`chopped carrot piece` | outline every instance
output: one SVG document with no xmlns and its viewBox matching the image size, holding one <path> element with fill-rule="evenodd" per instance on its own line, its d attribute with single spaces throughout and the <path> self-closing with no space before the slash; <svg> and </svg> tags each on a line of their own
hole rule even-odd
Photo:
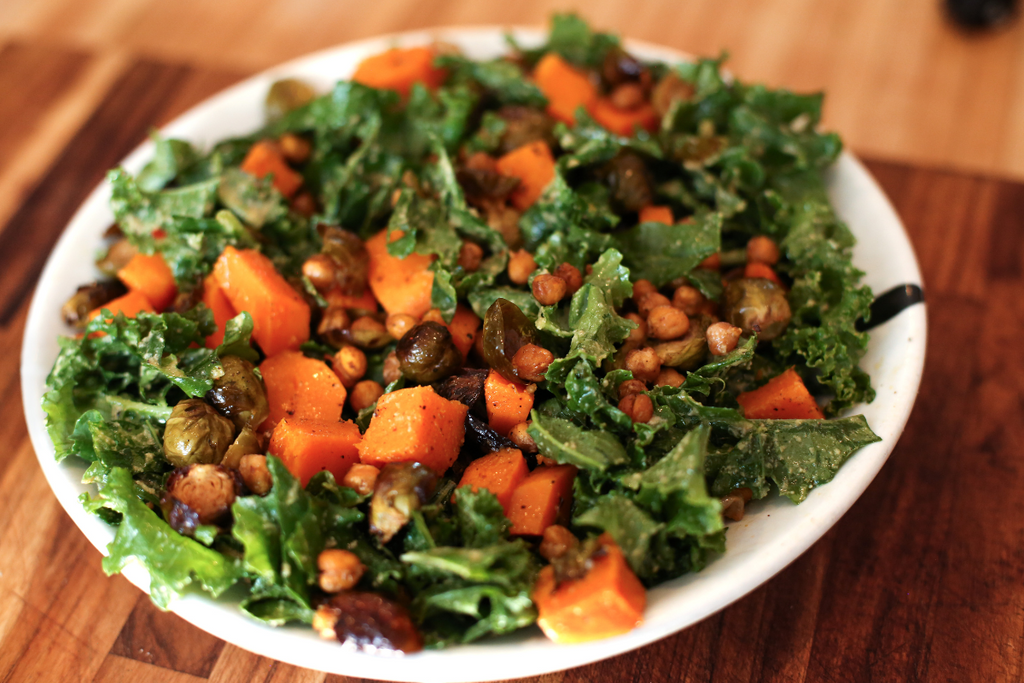
<svg viewBox="0 0 1024 683">
<path fill-rule="evenodd" d="M 282 419 L 300 418 L 326 422 L 338 422 L 347 396 L 347 391 L 338 377 L 324 362 L 308 357 L 296 351 L 287 351 L 266 359 L 259 367 L 266 389 L 269 408 L 268 417 L 259 428 L 264 431 L 272 431 Z"/>
<path fill-rule="evenodd" d="M 646 603 L 645 589 L 628 565 L 622 552 L 608 533 L 600 535 L 601 551 L 593 556 L 591 569 L 581 579 L 570 579 L 556 584 L 553 566 L 543 567 L 539 574 L 532 596 L 538 610 L 537 624 L 551 640 L 560 643 L 575 643 L 606 638 L 627 632 L 641 624 Z"/>
<path fill-rule="evenodd" d="M 365 242 L 369 258 L 368 271 L 368 281 L 373 294 L 383 307 L 390 314 L 404 313 L 420 319 L 431 307 L 431 296 L 433 281 L 433 273 L 429 269 L 434 258 L 414 252 L 403 259 L 390 255 L 387 250 L 386 228 Z M 401 236 L 396 233 L 395 239 Z"/>
<path fill-rule="evenodd" d="M 589 110 L 597 99 L 597 89 L 586 75 L 573 67 L 556 53 L 547 53 L 536 65 L 533 76 L 538 87 L 549 101 L 547 111 L 553 117 L 571 126 L 575 124 L 575 113 L 580 106 Z"/>
<path fill-rule="evenodd" d="M 352 421 L 321 421 L 298 418 L 284 418 L 273 429 L 268 452 L 279 457 L 292 475 L 298 478 L 303 488 L 313 476 L 323 470 L 330 471 L 339 484 L 353 465 L 359 462 L 357 446 L 362 437 L 358 427 Z"/>
<path fill-rule="evenodd" d="M 434 50 L 428 47 L 413 47 L 411 48 L 394 48 L 379 54 L 368 57 L 361 62 L 352 76 L 352 80 L 370 87 L 397 91 L 404 97 L 408 97 L 414 83 L 420 82 L 430 89 L 438 87 L 444 82 L 447 73 L 442 69 L 436 68 L 433 64 L 436 54 Z"/>
<path fill-rule="evenodd" d="M 214 264 L 213 273 L 233 309 L 238 312 L 247 311 L 253 319 L 253 337 L 267 356 L 274 356 L 286 350 L 297 350 L 301 344 L 309 339 L 311 313 L 308 305 L 304 299 L 276 270 L 272 262 L 265 256 L 254 250 L 239 250 L 229 245 Z"/>
<path fill-rule="evenodd" d="M 784 287 L 783 283 L 773 269 L 769 265 L 758 262 L 750 262 L 745 265 L 743 278 L 761 278 L 770 280 L 780 287 Z"/>
<path fill-rule="evenodd" d="M 287 198 L 291 198 L 303 183 L 303 177 L 288 165 L 277 145 L 267 139 L 256 143 L 252 146 L 240 166 L 241 170 L 261 179 L 269 174 L 273 175 L 272 185 Z"/>
<path fill-rule="evenodd" d="M 465 437 L 465 421 L 468 409 L 463 403 L 446 399 L 436 394 L 430 386 L 403 389 L 381 396 L 369 426 L 359 447 L 361 462 L 380 468 L 391 462 L 419 462 L 442 476 L 457 458 Z"/>
<path fill-rule="evenodd" d="M 567 521 L 571 510 L 573 495 L 573 484 L 577 470 L 573 465 L 556 465 L 552 466 L 539 466 L 519 484 L 514 491 L 507 515 L 512 523 L 510 535 L 541 535 L 547 527 L 559 521 Z"/>
<path fill-rule="evenodd" d="M 520 211 L 526 210 L 540 198 L 545 188 L 555 178 L 555 160 L 549 147 L 545 142 L 537 140 L 523 145 L 500 157 L 497 161 L 498 172 L 503 175 L 517 178 L 521 181 L 510 196 L 511 203 Z"/>
<path fill-rule="evenodd" d="M 492 369 L 489 373 L 485 383 L 484 395 L 488 418 L 489 426 L 503 436 L 507 436 L 513 427 L 527 420 L 534 403 L 534 394 L 528 390 L 526 385 L 508 380 L 504 376 Z"/>
<path fill-rule="evenodd" d="M 128 263 L 117 272 L 117 276 L 129 290 L 140 291 L 157 311 L 162 311 L 172 303 L 177 293 L 177 287 L 173 273 L 162 256 L 158 253 L 151 255 L 136 253 Z"/>
<path fill-rule="evenodd" d="M 598 123 L 611 132 L 623 136 L 632 136 L 637 128 L 650 132 L 657 130 L 659 123 L 659 118 L 652 105 L 646 102 L 634 109 L 626 110 L 615 107 L 608 98 L 598 98 L 589 109 L 591 114 Z"/>
<path fill-rule="evenodd" d="M 205 344 L 207 348 L 215 349 L 223 342 L 226 323 L 237 314 L 220 286 L 215 276 L 211 273 L 203 280 L 203 292 L 202 301 L 212 312 L 217 329 L 213 334 L 207 337 Z"/>
<path fill-rule="evenodd" d="M 803 381 L 792 367 L 757 389 L 737 395 L 737 401 L 743 409 L 744 416 L 749 419 L 824 419 L 824 414 L 807 389 Z"/>
<path fill-rule="evenodd" d="M 503 449 L 477 459 L 468 465 L 459 483 L 459 487 L 470 486 L 472 490 L 485 489 L 495 495 L 507 515 L 515 488 L 522 482 L 530 472 L 520 449 Z"/>
<path fill-rule="evenodd" d="M 656 222 L 671 225 L 674 223 L 674 219 L 671 208 L 666 206 L 660 206 L 650 205 L 643 208 L 639 213 L 639 222 Z"/>
</svg>

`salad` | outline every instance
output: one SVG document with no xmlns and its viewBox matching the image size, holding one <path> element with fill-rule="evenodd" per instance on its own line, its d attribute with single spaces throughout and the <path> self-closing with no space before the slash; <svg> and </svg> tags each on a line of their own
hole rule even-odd
<svg viewBox="0 0 1024 683">
<path fill-rule="evenodd" d="M 297 80 L 278 81 L 267 94 L 265 128 L 206 150 L 155 134 L 155 157 L 136 176 L 117 168 L 109 174 L 114 222 L 96 265 L 105 278 L 78 288 L 61 313 L 81 333 L 63 338 L 42 405 L 58 460 L 73 456 L 89 462 L 82 504 L 118 529 L 102 566 L 111 574 L 138 560 L 151 575 L 151 598 L 163 609 L 186 591 L 236 595 L 244 612 L 271 625 L 302 621 L 347 648 L 404 653 L 471 641 L 537 624 L 556 642 L 579 642 L 620 634 L 642 623 L 646 588 L 699 569 L 724 550 L 728 523 L 774 490 L 798 503 L 875 436 L 862 416 L 839 416 L 875 394 L 859 365 L 868 337 L 856 329 L 873 299 L 849 257 L 854 238 L 829 206 L 821 175 L 842 149 L 837 136 L 817 131 L 822 100 L 723 77 L 720 59 L 673 65 L 642 62 L 574 15 L 555 15 L 547 44 L 490 61 L 472 61 L 448 45 L 395 49 L 370 57 L 326 95 Z"/>
</svg>

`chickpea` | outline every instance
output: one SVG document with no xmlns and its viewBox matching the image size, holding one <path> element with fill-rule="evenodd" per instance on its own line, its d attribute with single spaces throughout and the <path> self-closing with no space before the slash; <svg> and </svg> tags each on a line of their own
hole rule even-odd
<svg viewBox="0 0 1024 683">
<path fill-rule="evenodd" d="M 682 385 L 685 380 L 684 376 L 673 368 L 663 368 L 655 381 L 655 386 L 663 386 L 678 387 Z"/>
<path fill-rule="evenodd" d="M 626 396 L 619 401 L 618 408 L 623 412 L 627 414 L 634 423 L 647 423 L 653 416 L 653 404 L 649 396 L 643 393 L 631 394 Z"/>
<path fill-rule="evenodd" d="M 460 249 L 458 260 L 458 265 L 462 267 L 467 272 L 474 272 L 479 269 L 483 258 L 483 249 L 475 243 L 468 241 L 464 241 Z"/>
<path fill-rule="evenodd" d="M 316 200 L 312 193 L 305 191 L 301 191 L 292 198 L 289 203 L 290 208 L 296 213 L 307 218 L 311 217 L 317 212 L 318 208 Z"/>
<path fill-rule="evenodd" d="M 530 276 L 537 268 L 536 262 L 531 254 L 521 249 L 510 254 L 507 270 L 509 278 L 514 284 L 523 285 L 527 283 Z"/>
<path fill-rule="evenodd" d="M 283 155 L 287 161 L 293 164 L 300 164 L 308 160 L 312 150 L 312 146 L 310 142 L 303 138 L 292 133 L 286 133 L 278 139 L 278 145 Z"/>
<path fill-rule="evenodd" d="M 385 358 L 382 370 L 383 378 L 386 384 L 390 384 L 398 380 L 401 376 L 401 364 L 395 351 L 391 351 Z"/>
<path fill-rule="evenodd" d="M 705 333 L 709 349 L 712 354 L 717 356 L 721 356 L 725 355 L 736 348 L 739 339 L 742 333 L 742 329 L 734 326 L 726 322 L 718 322 L 709 326 Z"/>
<path fill-rule="evenodd" d="M 312 627 L 323 640 L 334 640 L 338 637 L 335 628 L 340 616 L 339 612 L 326 604 L 324 604 L 317 608 L 312 619 Z"/>
<path fill-rule="evenodd" d="M 554 360 L 554 354 L 543 347 L 533 344 L 526 344 L 517 351 L 513 358 L 513 365 L 519 378 L 525 381 L 534 382 L 542 381 L 549 366 Z"/>
<path fill-rule="evenodd" d="M 766 236 L 755 236 L 748 241 L 746 248 L 746 257 L 748 263 L 763 263 L 769 265 L 773 265 L 777 264 L 781 256 L 779 248 L 771 238 Z"/>
<path fill-rule="evenodd" d="M 379 474 L 379 469 L 373 466 L 365 464 L 354 464 L 342 479 L 341 484 L 354 490 L 361 495 L 369 495 L 373 492 L 376 481 Z"/>
<path fill-rule="evenodd" d="M 332 358 L 332 366 L 335 373 L 347 389 L 351 389 L 367 372 L 367 358 L 363 351 L 351 345 L 344 345 Z"/>
<path fill-rule="evenodd" d="M 426 322 L 431 321 L 447 327 L 447 325 L 439 309 L 434 308 L 427 311 L 424 315 L 420 322 Z"/>
<path fill-rule="evenodd" d="M 682 285 L 677 288 L 674 293 L 672 299 L 672 305 L 681 310 L 688 316 L 696 315 L 700 311 L 707 300 L 699 290 L 694 287 L 687 285 Z"/>
<path fill-rule="evenodd" d="M 324 254 L 315 254 L 307 259 L 302 266 L 302 273 L 313 285 L 317 290 L 323 292 L 329 289 L 334 285 L 336 276 L 337 268 L 333 260 L 328 256 Z"/>
<path fill-rule="evenodd" d="M 389 335 L 397 340 L 403 338 L 401 337 L 419 322 L 411 315 L 399 313 L 388 315 L 385 324 L 386 329 Z"/>
<path fill-rule="evenodd" d="M 625 356 L 625 367 L 632 372 L 634 378 L 644 382 L 651 382 L 657 379 L 659 373 L 661 368 L 661 361 L 654 349 L 648 347 L 631 351 Z"/>
<path fill-rule="evenodd" d="M 527 421 L 515 425 L 510 431 L 508 435 L 509 440 L 522 451 L 530 453 L 536 453 L 538 448 L 533 438 L 529 435 L 528 430 L 530 423 Z"/>
<path fill-rule="evenodd" d="M 349 397 L 350 404 L 353 409 L 358 412 L 373 405 L 383 395 L 384 391 L 383 387 L 377 382 L 373 380 L 364 380 L 355 384 L 352 388 Z"/>
<path fill-rule="evenodd" d="M 741 488 L 733 491 L 721 498 L 722 510 L 723 516 L 733 521 L 738 521 L 742 520 L 745 510 L 745 506 L 752 498 L 752 491 L 747 488 Z"/>
<path fill-rule="evenodd" d="M 238 471 L 247 488 L 257 495 L 262 496 L 269 492 L 273 485 L 272 477 L 266 464 L 266 459 L 265 455 L 250 454 L 241 456 L 239 463 Z"/>
<path fill-rule="evenodd" d="M 543 305 L 555 305 L 567 294 L 567 284 L 562 278 L 554 275 L 546 274 L 541 274 L 534 278 L 531 288 L 534 298 Z"/>
<path fill-rule="evenodd" d="M 618 388 L 618 395 L 620 400 L 629 395 L 645 392 L 647 388 L 645 383 L 637 379 L 630 379 L 622 382 Z"/>
<path fill-rule="evenodd" d="M 365 567 L 356 555 L 350 551 L 338 549 L 328 549 L 323 551 L 318 555 L 317 564 L 320 571 L 318 582 L 321 589 L 328 593 L 335 593 L 353 588 L 359 581 L 365 571 Z"/>
<path fill-rule="evenodd" d="M 554 272 L 555 276 L 560 277 L 566 282 L 568 294 L 571 295 L 576 293 L 583 285 L 583 277 L 579 270 L 574 266 L 568 263 L 563 263 L 558 266 Z"/>
<path fill-rule="evenodd" d="M 564 526 L 554 524 L 549 526 L 544 530 L 541 543 L 538 550 L 542 557 L 550 561 L 562 556 L 573 549 L 578 546 L 578 539 Z"/>
<path fill-rule="evenodd" d="M 715 253 L 703 260 L 698 266 L 698 268 L 709 270 L 721 270 L 721 257 L 720 253 Z"/>
<path fill-rule="evenodd" d="M 672 306 L 659 306 L 651 310 L 647 320 L 650 335 L 660 340 L 669 340 L 682 337 L 689 330 L 690 322 L 686 313 Z"/>
<path fill-rule="evenodd" d="M 644 91 L 640 84 L 632 82 L 626 82 L 616 87 L 610 94 L 610 100 L 614 107 L 624 110 L 630 110 L 640 106 L 644 101 Z"/>
<path fill-rule="evenodd" d="M 633 287 L 632 298 L 638 302 L 645 296 L 649 294 L 656 293 L 657 289 L 649 280 L 641 279 L 633 283 Z"/>
<path fill-rule="evenodd" d="M 671 301 L 665 296 L 659 293 L 655 292 L 645 295 L 637 301 L 638 310 L 643 317 L 647 318 L 653 309 L 662 306 L 671 306 Z"/>
<path fill-rule="evenodd" d="M 637 327 L 630 331 L 624 343 L 627 345 L 639 346 L 645 342 L 648 335 L 648 325 L 646 320 L 637 313 L 628 313 L 623 317 L 635 323 Z"/>
</svg>

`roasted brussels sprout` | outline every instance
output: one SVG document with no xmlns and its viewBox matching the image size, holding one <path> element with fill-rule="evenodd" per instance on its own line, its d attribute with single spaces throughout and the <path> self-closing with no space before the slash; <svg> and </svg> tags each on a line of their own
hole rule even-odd
<svg viewBox="0 0 1024 683">
<path fill-rule="evenodd" d="M 520 184 L 520 179 L 502 175 L 496 171 L 488 169 L 464 168 L 457 171 L 457 179 L 464 192 L 467 201 L 472 205 L 483 208 L 493 202 L 503 202 Z"/>
<path fill-rule="evenodd" d="M 419 463 L 389 463 L 381 469 L 376 481 L 370 507 L 370 530 L 386 544 L 409 521 L 413 512 L 419 509 L 426 500 L 433 494 L 438 482 L 438 476 L 429 468 Z"/>
<path fill-rule="evenodd" d="M 97 259 L 96 264 L 97 268 L 103 273 L 108 276 L 115 277 L 118 270 L 126 266 L 137 253 L 137 249 L 125 238 L 121 238 L 114 242 L 107 250 L 104 255 Z"/>
<path fill-rule="evenodd" d="M 220 464 L 231 469 L 238 469 L 243 456 L 253 454 L 264 454 L 266 445 L 263 438 L 249 426 L 244 426 L 227 450 Z"/>
<path fill-rule="evenodd" d="M 760 341 L 768 341 L 776 338 L 785 330 L 792 316 L 785 292 L 772 281 L 762 278 L 743 278 L 729 283 L 724 292 L 722 310 L 724 320 L 742 329 L 745 335 L 757 335 Z"/>
<path fill-rule="evenodd" d="M 78 328 L 83 328 L 88 321 L 88 313 L 124 294 L 127 290 L 120 281 L 113 280 L 89 283 L 78 287 L 75 293 L 62 307 L 62 316 L 66 324 Z"/>
<path fill-rule="evenodd" d="M 231 422 L 209 404 L 200 399 L 187 399 L 175 405 L 166 423 L 163 446 L 165 456 L 172 465 L 179 467 L 195 464 L 216 464 L 221 462 L 225 453 L 234 440 L 235 429 Z"/>
<path fill-rule="evenodd" d="M 409 654 L 423 650 L 423 641 L 407 610 L 399 604 L 375 593 L 355 591 L 344 591 L 333 595 L 319 606 L 313 619 L 313 627 L 323 639 L 337 638 L 345 647 L 370 653 L 385 653 L 389 651 L 399 651 Z"/>
<path fill-rule="evenodd" d="M 692 370 L 702 365 L 706 358 L 708 350 L 706 331 L 714 320 L 705 314 L 692 317 L 690 329 L 681 339 L 657 344 L 653 347 L 663 365 L 684 370 Z"/>
<path fill-rule="evenodd" d="M 343 293 L 351 295 L 359 295 L 363 293 L 367 279 L 369 258 L 363 241 L 353 233 L 338 227 L 328 226 L 323 230 L 323 240 L 322 253 L 330 257 L 336 266 L 334 274 L 336 285 Z"/>
<path fill-rule="evenodd" d="M 220 358 L 224 372 L 223 376 L 214 381 L 214 386 L 206 395 L 206 399 L 222 414 L 229 418 L 236 428 L 240 430 L 247 426 L 256 429 L 269 414 L 269 409 L 265 387 L 261 379 L 256 375 L 254 366 L 248 361 L 236 356 L 229 356 Z"/>
<path fill-rule="evenodd" d="M 646 67 L 637 59 L 619 47 L 613 47 L 606 52 L 601 68 L 601 77 L 604 84 L 609 87 L 614 87 L 625 82 L 642 80 L 649 83 L 650 77 Z"/>
<path fill-rule="evenodd" d="M 537 333 L 533 322 L 513 303 L 499 297 L 489 308 L 485 314 L 483 325 L 482 341 L 485 359 L 489 366 L 511 381 L 521 381 L 517 375 L 513 361 L 515 354 L 525 345 L 535 343 Z"/>
<path fill-rule="evenodd" d="M 265 112 L 268 120 L 273 121 L 282 117 L 291 111 L 307 104 L 316 97 L 316 91 L 311 85 L 298 79 L 287 78 L 276 81 L 272 84 L 265 99 Z"/>
<path fill-rule="evenodd" d="M 463 363 L 462 354 L 455 345 L 450 332 L 444 325 L 431 321 L 425 321 L 413 327 L 399 340 L 396 351 L 401 367 L 402 374 L 409 379 L 424 384 L 431 383 L 453 374 Z"/>
<path fill-rule="evenodd" d="M 622 151 L 601 167 L 600 173 L 610 190 L 612 202 L 623 211 L 638 212 L 653 201 L 653 196 L 651 176 L 642 158 L 636 152 Z"/>
<path fill-rule="evenodd" d="M 229 520 L 231 505 L 242 492 L 242 483 L 238 474 L 220 465 L 212 464 L 194 464 L 175 470 L 168 479 L 166 493 L 160 502 L 168 523 L 180 533 L 191 535 L 198 525 L 214 524 L 223 525 Z"/>
<path fill-rule="evenodd" d="M 551 145 L 555 143 L 554 132 L 554 120 L 543 111 L 532 107 L 517 105 L 507 105 L 498 110 L 497 114 L 506 124 L 505 129 L 500 138 L 500 152 L 504 154 L 531 142 L 541 140 Z"/>
</svg>

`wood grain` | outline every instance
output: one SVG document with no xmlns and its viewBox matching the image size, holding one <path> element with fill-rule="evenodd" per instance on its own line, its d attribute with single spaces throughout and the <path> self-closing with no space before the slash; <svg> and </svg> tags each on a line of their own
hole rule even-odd
<svg viewBox="0 0 1024 683">
<path fill-rule="evenodd" d="M 593 3 L 592 17 L 629 33 L 704 52 L 740 42 L 734 63 L 740 73 L 800 87 L 834 86 L 830 115 L 857 148 L 877 154 L 869 166 L 902 215 L 921 261 L 929 304 L 928 362 L 916 408 L 890 461 L 856 504 L 825 537 L 774 579 L 730 607 L 671 637 L 598 664 L 532 679 L 527 683 L 869 681 L 1018 681 L 1024 678 L 1024 518 L 1015 508 L 1024 480 L 1019 449 L 1024 442 L 1024 360 L 1019 351 L 1024 324 L 1024 184 L 1015 181 L 1024 167 L 1009 151 L 1024 151 L 1022 71 L 1024 59 L 1019 26 L 991 37 L 964 39 L 950 32 L 927 3 L 835 3 L 812 0 L 749 2 L 687 2 L 669 12 L 659 3 L 629 9 L 612 2 Z M 375 6 L 317 2 L 269 3 L 243 13 L 235 3 L 12 0 L 0 4 L 0 86 L 8 92 L 42 77 L 45 82 L 20 104 L 0 99 L 0 194 L 21 183 L 6 215 L 0 199 L 0 349 L 0 392 L 9 416 L 0 426 L 0 683 L 27 681 L 294 682 L 356 683 L 357 679 L 324 674 L 274 662 L 213 638 L 171 614 L 160 612 L 122 577 L 104 577 L 95 551 L 55 501 L 35 460 L 20 408 L 17 355 L 31 291 L 46 256 L 70 216 L 105 171 L 161 123 L 255 68 L 338 40 L 424 24 L 539 21 L 552 6 L 544 2 L 502 7 L 463 2 L 434 5 L 393 0 Z M 897 39 L 893 26 L 916 27 Z"/>
</svg>

